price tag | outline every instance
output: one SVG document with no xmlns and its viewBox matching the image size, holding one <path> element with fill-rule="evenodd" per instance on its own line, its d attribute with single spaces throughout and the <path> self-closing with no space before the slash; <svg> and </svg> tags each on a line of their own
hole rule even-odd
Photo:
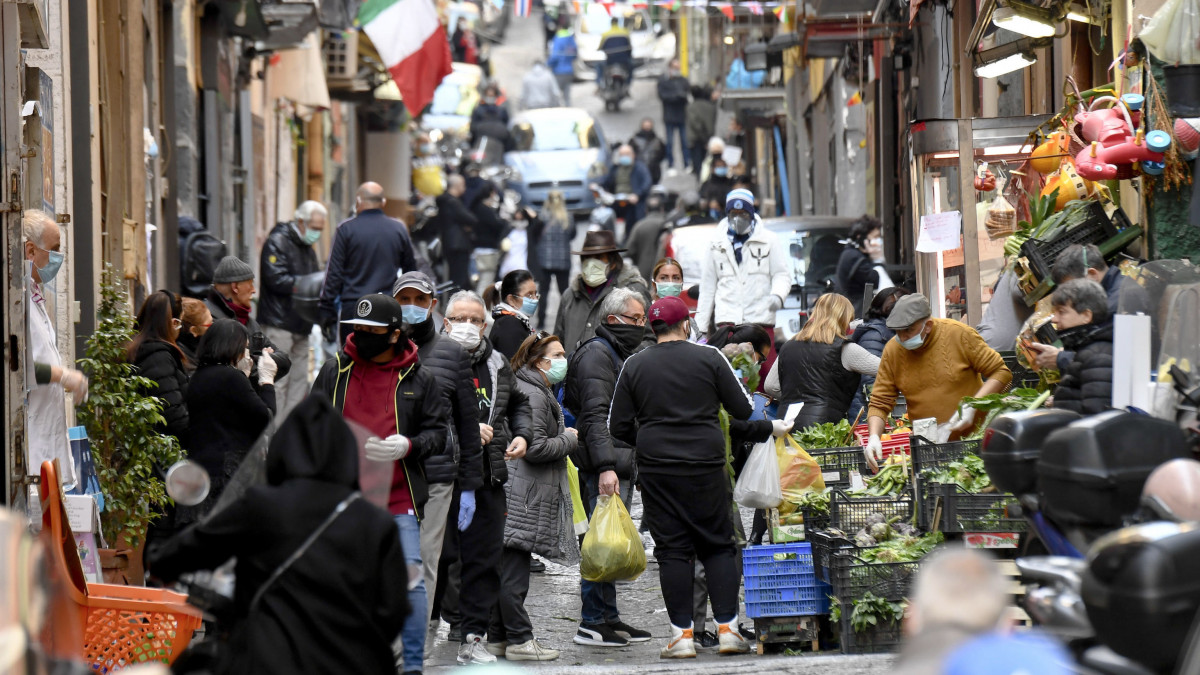
<svg viewBox="0 0 1200 675">
<path fill-rule="evenodd" d="M 798 402 L 790 405 L 788 407 L 785 414 L 784 421 L 788 423 L 793 423 L 801 411 L 805 404 L 802 402 Z"/>
<path fill-rule="evenodd" d="M 835 481 L 840 480 L 841 476 L 840 471 L 834 471 L 830 472 L 822 472 L 822 479 L 827 483 Z"/>
<path fill-rule="evenodd" d="M 852 490 L 862 490 L 866 487 L 863 479 L 860 473 L 856 470 L 851 470 L 849 475 L 851 487 Z"/>
</svg>

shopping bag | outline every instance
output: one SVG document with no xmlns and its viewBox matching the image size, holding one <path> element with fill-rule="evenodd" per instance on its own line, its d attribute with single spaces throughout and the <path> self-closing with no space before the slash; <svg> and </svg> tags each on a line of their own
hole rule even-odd
<svg viewBox="0 0 1200 675">
<path fill-rule="evenodd" d="M 782 496 L 778 509 L 781 515 L 788 515 L 797 509 L 796 504 L 805 493 L 823 491 L 825 487 L 820 465 L 805 451 L 793 437 L 786 435 L 776 440 L 776 449 Z"/>
<path fill-rule="evenodd" d="M 576 536 L 583 536 L 588 530 L 589 526 L 585 509 L 583 505 L 578 477 L 578 470 L 569 458 L 567 460 L 567 472 L 572 502 L 573 514 L 573 529 Z"/>
<path fill-rule="evenodd" d="M 746 508 L 776 508 L 782 500 L 779 465 L 777 460 L 775 445 L 770 440 L 755 445 L 736 483 L 733 494 L 734 501 Z"/>
<path fill-rule="evenodd" d="M 636 579 L 646 569 L 646 556 L 639 534 L 619 495 L 600 495 L 583 542 L 580 572 L 583 579 L 595 582 L 607 582 Z"/>
</svg>

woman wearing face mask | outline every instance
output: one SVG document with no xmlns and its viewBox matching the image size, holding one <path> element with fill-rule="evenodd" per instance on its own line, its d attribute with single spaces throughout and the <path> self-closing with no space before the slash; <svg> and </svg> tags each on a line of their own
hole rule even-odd
<svg viewBox="0 0 1200 675">
<path fill-rule="evenodd" d="M 184 297 L 182 301 L 181 329 L 176 339 L 176 343 L 184 357 L 184 368 L 189 376 L 195 372 L 197 365 L 197 351 L 200 340 L 204 334 L 214 322 L 211 312 L 203 301 L 194 298 Z"/>
<path fill-rule="evenodd" d="M 880 222 L 874 218 L 864 215 L 851 226 L 848 242 L 840 257 L 836 270 L 835 287 L 837 292 L 851 301 L 856 317 L 861 316 L 863 309 L 865 286 L 871 284 L 876 292 L 894 285 L 884 267 L 885 260 L 883 252 L 882 227 Z"/>
<path fill-rule="evenodd" d="M 524 456 L 509 463 L 509 475 L 506 487 L 508 511 L 504 529 L 504 546 L 501 565 L 501 590 L 498 606 L 488 632 L 489 645 L 504 646 L 507 659 L 543 661 L 557 659 L 560 652 L 542 646 L 534 639 L 532 624 L 523 603 L 528 595 L 531 553 L 552 559 L 573 561 L 579 556 L 573 525 L 573 512 L 567 478 L 567 458 L 577 447 L 577 430 L 565 426 L 563 413 L 551 388 L 564 380 L 567 372 L 566 353 L 558 337 L 540 331 L 526 339 L 511 361 L 517 376 L 517 388 L 528 398 L 532 415 L 529 449 Z"/>
<path fill-rule="evenodd" d="M 582 250 L 573 252 L 581 256 L 581 273 L 571 283 L 570 288 L 560 302 L 554 333 L 560 336 L 570 354 L 579 344 L 595 335 L 596 327 L 604 320 L 598 313 L 600 304 L 612 288 L 625 288 L 643 295 L 646 305 L 650 304 L 648 287 L 635 266 L 625 264 L 621 254 L 626 250 L 617 246 L 614 233 L 607 231 L 596 231 L 586 233 Z"/>
<path fill-rule="evenodd" d="M 496 284 L 488 288 L 483 297 L 491 309 L 493 324 L 489 337 L 494 348 L 509 358 L 516 354 L 520 346 L 533 332 L 531 318 L 537 310 L 540 300 L 538 288 L 533 276 L 529 271 L 521 269 L 509 272 Z"/>
<path fill-rule="evenodd" d="M 848 299 L 836 293 L 828 293 L 819 297 L 803 329 L 780 348 L 778 358 L 769 373 L 764 388 L 765 393 L 779 400 L 779 411 L 786 411 L 788 406 L 800 402 L 805 404 L 795 421 L 796 428 L 803 429 L 813 425 L 837 421 L 844 418 L 860 382 L 860 375 L 875 375 L 880 359 L 847 339 L 853 309 Z"/>
<path fill-rule="evenodd" d="M 203 503 L 195 507 L 179 507 L 175 525 L 181 527 L 205 515 L 216 502 L 225 486 L 273 416 L 276 408 L 274 380 L 278 368 L 268 353 L 258 359 L 258 388 L 253 387 L 249 379 L 252 369 L 248 337 L 244 327 L 234 319 L 222 319 L 213 323 L 200 341 L 197 354 L 198 367 L 188 386 L 186 401 L 189 418 L 189 427 L 183 446 L 191 460 L 199 462 L 209 473 L 212 483 L 209 495 Z"/>
<path fill-rule="evenodd" d="M 663 297 L 680 296 L 683 290 L 683 276 L 681 264 L 673 258 L 661 258 L 655 265 L 652 274 L 652 286 L 651 290 L 652 302 Z"/>
<path fill-rule="evenodd" d="M 711 173 L 708 179 L 700 187 L 701 199 L 710 204 L 710 208 L 720 208 L 726 196 L 733 188 L 733 183 L 728 166 L 724 159 L 718 157 L 713 159 Z"/>
<path fill-rule="evenodd" d="M 188 409 L 185 401 L 188 388 L 188 377 L 185 371 L 185 357 L 176 343 L 182 327 L 182 303 L 179 295 L 161 289 L 147 297 L 139 311 L 135 323 L 138 333 L 126 347 L 128 359 L 135 367 L 139 376 L 152 380 L 156 384 L 147 393 L 161 400 L 164 422 L 155 426 L 157 431 L 183 440 L 188 427 Z"/>
</svg>

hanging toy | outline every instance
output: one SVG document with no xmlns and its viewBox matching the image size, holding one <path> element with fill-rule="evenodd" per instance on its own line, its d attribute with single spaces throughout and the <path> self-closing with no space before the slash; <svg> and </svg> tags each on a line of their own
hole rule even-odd
<svg viewBox="0 0 1200 675">
<path fill-rule="evenodd" d="M 1075 156 L 1075 167 L 1081 177 L 1093 180 L 1129 179 L 1140 168 L 1141 172 L 1152 175 L 1160 175 L 1165 167 L 1164 152 L 1170 147 L 1171 137 L 1165 131 L 1157 130 L 1147 133 L 1137 127 L 1133 113 L 1139 114 L 1145 98 L 1138 94 L 1125 94 L 1120 100 L 1107 96 L 1093 99 L 1091 108 L 1106 100 L 1115 102 L 1115 107 L 1076 114 L 1080 138 L 1088 144 Z"/>
<path fill-rule="evenodd" d="M 981 161 L 978 166 L 974 180 L 974 189 L 981 192 L 990 192 L 996 189 L 996 177 L 988 168 L 987 163 Z"/>
<path fill-rule="evenodd" d="M 1049 175 L 1058 169 L 1062 156 L 1067 154 L 1069 145 L 1068 135 L 1064 132 L 1060 131 L 1050 134 L 1047 140 L 1034 149 L 1030 156 L 1030 164 L 1035 170 L 1044 175 Z"/>
<path fill-rule="evenodd" d="M 1054 211 L 1062 210 L 1070 201 L 1086 198 L 1095 192 L 1095 184 L 1091 181 L 1082 178 L 1071 159 L 1067 157 L 1061 160 L 1059 171 L 1051 176 L 1039 195 L 1043 198 L 1058 190 Z"/>
</svg>

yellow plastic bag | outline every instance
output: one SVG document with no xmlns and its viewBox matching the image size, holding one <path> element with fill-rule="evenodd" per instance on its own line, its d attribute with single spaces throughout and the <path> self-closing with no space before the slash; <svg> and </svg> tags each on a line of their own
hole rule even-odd
<svg viewBox="0 0 1200 675">
<path fill-rule="evenodd" d="M 580 572 L 583 579 L 595 582 L 607 582 L 636 579 L 646 569 L 646 556 L 637 530 L 619 495 L 600 495 L 582 546 L 582 559 L 580 563 Z"/>
<path fill-rule="evenodd" d="M 778 508 L 780 515 L 788 515 L 797 509 L 796 503 L 804 493 L 815 491 L 823 491 L 825 487 L 820 465 L 804 450 L 792 436 L 786 435 L 776 439 L 776 450 L 780 474 L 780 481 L 783 499 Z"/>
<path fill-rule="evenodd" d="M 573 525 L 576 536 L 582 536 L 587 532 L 589 526 L 585 510 L 583 505 L 578 478 L 578 470 L 568 457 L 567 462 L 568 478 L 573 510 Z"/>
</svg>

